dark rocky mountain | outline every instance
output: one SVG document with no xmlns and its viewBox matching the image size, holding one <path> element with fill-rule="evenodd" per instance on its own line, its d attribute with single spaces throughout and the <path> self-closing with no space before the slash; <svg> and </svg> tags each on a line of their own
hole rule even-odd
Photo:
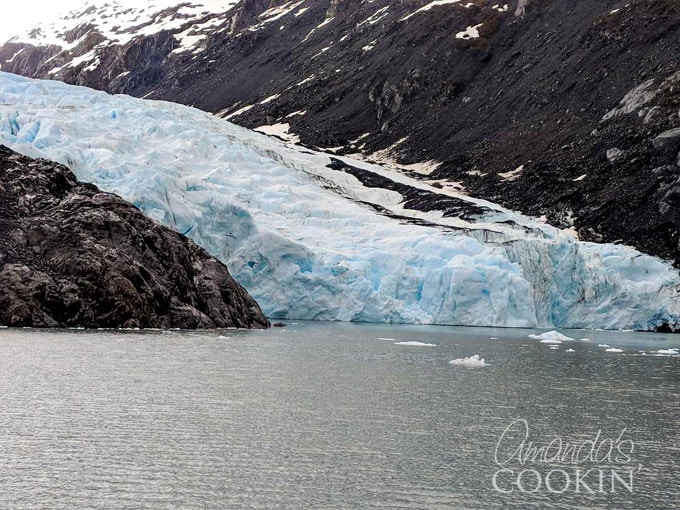
<svg viewBox="0 0 680 510">
<path fill-rule="evenodd" d="M 79 183 L 66 167 L 44 160 L 33 160 L 0 146 L 0 326 L 113 328 L 126 327 L 164 328 L 267 327 L 269 323 L 256 303 L 230 275 L 226 267 L 188 239 L 148 219 L 137 209 L 115 195 L 101 192 L 93 185 Z"/>
<path fill-rule="evenodd" d="M 559 228 L 573 228 L 583 240 L 625 243 L 680 264 L 680 131 L 680 35 L 680 3 L 674 0 L 514 0 L 506 4 L 488 0 L 314 1 L 243 0 L 227 12 L 190 18 L 168 30 L 163 20 L 179 18 L 181 7 L 170 9 L 142 29 L 126 28 L 126 41 L 117 43 L 96 28 L 96 12 L 71 19 L 70 45 L 42 46 L 15 41 L 0 47 L 1 69 L 33 77 L 55 78 L 104 90 L 185 103 L 219 114 L 241 125 L 299 137 L 303 144 L 399 165 L 441 186 L 448 185 L 532 215 L 543 216 Z"/>
</svg>

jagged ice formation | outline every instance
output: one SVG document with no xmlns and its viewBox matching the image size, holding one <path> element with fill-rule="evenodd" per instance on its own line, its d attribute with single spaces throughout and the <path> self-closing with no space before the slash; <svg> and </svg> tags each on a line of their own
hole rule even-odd
<svg viewBox="0 0 680 510">
<path fill-rule="evenodd" d="M 666 323 L 677 326 L 680 316 L 677 289 L 680 284 L 678 273 L 667 263 L 624 246 L 580 242 L 565 232 L 483 201 L 450 190 L 438 189 L 382 167 L 304 150 L 236 126 L 201 111 L 174 104 L 114 96 L 56 82 L 31 80 L 0 72 L 0 142 L 29 156 L 48 158 L 68 166 L 80 178 L 131 201 L 151 217 L 187 235 L 227 264 L 236 279 L 248 289 L 271 318 L 285 318 L 536 327 L 540 326 L 648 329 Z M 411 200 L 430 200 L 428 212 L 416 211 L 408 206 Z M 447 215 L 453 204 L 460 214 Z"/>
</svg>

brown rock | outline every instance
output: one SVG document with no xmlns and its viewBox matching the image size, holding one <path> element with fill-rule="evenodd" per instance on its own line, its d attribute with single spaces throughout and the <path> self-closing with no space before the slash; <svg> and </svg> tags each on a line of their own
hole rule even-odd
<svg viewBox="0 0 680 510">
<path fill-rule="evenodd" d="M 252 297 L 233 279 L 224 265 L 190 240 L 144 216 L 138 209 L 114 195 L 100 192 L 95 186 L 79 183 L 67 168 L 52 162 L 27 158 L 0 145 L 0 326 L 115 328 L 123 327 L 164 328 L 268 327 L 269 323 Z"/>
</svg>

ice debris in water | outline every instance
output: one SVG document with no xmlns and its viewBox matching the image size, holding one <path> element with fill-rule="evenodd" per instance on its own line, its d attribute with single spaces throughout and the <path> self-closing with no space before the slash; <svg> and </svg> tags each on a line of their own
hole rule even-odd
<svg viewBox="0 0 680 510">
<path fill-rule="evenodd" d="M 437 345 L 435 344 L 427 343 L 416 341 L 405 341 L 403 342 L 394 342 L 396 343 L 393 345 L 407 346 L 431 347 L 436 347 Z"/>
<path fill-rule="evenodd" d="M 570 348 L 571 349 L 568 349 L 564 352 L 571 353 L 577 352 L 575 350 Z"/>
<path fill-rule="evenodd" d="M 474 356 L 456 359 L 449 361 L 449 364 L 457 366 L 460 366 L 472 368 L 479 368 L 488 366 L 490 365 L 486 363 L 484 358 L 480 358 L 480 355 L 476 354 Z"/>
<path fill-rule="evenodd" d="M 553 343 L 556 344 L 561 343 L 564 341 L 571 341 L 575 339 L 567 336 L 560 333 L 556 331 L 552 331 L 544 333 L 538 335 L 534 334 L 530 334 L 528 338 L 534 339 L 538 339 L 542 343 L 549 344 Z"/>
<path fill-rule="evenodd" d="M 670 348 L 668 349 L 661 349 L 657 350 L 657 354 L 668 355 L 676 355 L 680 354 L 680 349 L 676 348 Z"/>
<path fill-rule="evenodd" d="M 620 353 L 624 352 L 623 349 L 610 347 L 605 350 L 605 352 L 614 353 Z"/>
</svg>

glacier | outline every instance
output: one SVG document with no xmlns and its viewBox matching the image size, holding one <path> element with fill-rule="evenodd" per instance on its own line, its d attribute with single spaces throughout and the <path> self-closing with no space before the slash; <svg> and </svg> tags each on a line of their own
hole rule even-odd
<svg viewBox="0 0 680 510">
<path fill-rule="evenodd" d="M 256 298 L 269 318 L 519 327 L 649 329 L 664 323 L 680 324 L 680 275 L 670 264 L 621 245 L 586 243 L 544 223 L 454 191 L 436 188 L 387 167 L 336 157 L 347 165 L 423 192 L 441 194 L 478 209 L 474 218 L 448 217 L 441 211 L 419 212 L 405 207 L 401 192 L 367 186 L 350 173 L 333 168 L 331 156 L 291 144 L 237 126 L 199 110 L 175 104 L 117 96 L 57 82 L 33 80 L 0 72 L 0 143 L 29 156 L 49 159 L 67 165 L 81 180 L 122 196 L 154 219 L 186 235 L 227 264 L 234 277 Z"/>
</svg>

